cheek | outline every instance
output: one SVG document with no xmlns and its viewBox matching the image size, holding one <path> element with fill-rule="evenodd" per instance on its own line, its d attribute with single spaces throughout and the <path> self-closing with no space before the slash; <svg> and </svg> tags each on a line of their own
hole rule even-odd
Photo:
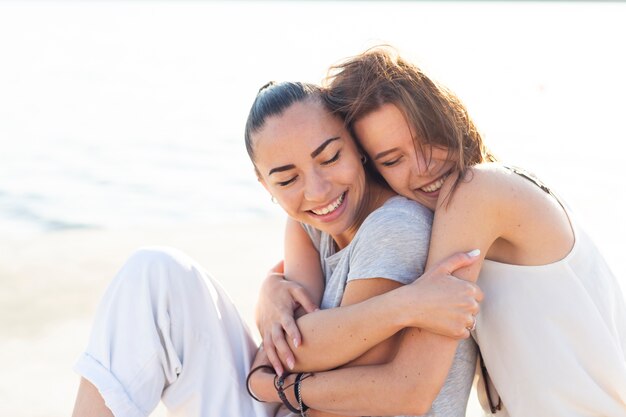
<svg viewBox="0 0 626 417">
<path fill-rule="evenodd" d="M 282 193 L 277 196 L 277 200 L 278 204 L 282 209 L 286 213 L 292 217 L 296 217 L 297 209 L 298 205 L 294 198 L 294 196 L 288 193 Z"/>
<path fill-rule="evenodd" d="M 410 188 L 409 176 L 405 169 L 397 168 L 392 170 L 388 170 L 383 176 L 387 182 L 396 192 L 401 193 Z"/>
</svg>

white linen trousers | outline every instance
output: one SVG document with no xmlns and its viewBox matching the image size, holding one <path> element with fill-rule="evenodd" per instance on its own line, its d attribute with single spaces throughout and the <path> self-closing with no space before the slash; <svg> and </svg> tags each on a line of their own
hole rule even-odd
<svg viewBox="0 0 626 417">
<path fill-rule="evenodd" d="M 190 417 L 268 417 L 274 415 L 275 407 L 254 401 L 248 394 L 245 387 L 246 377 L 257 349 L 248 329 L 229 297 L 216 281 L 189 257 L 173 249 L 145 248 L 133 254 L 110 284 L 97 311 L 87 349 L 78 360 L 74 369 L 82 376 L 96 386 L 108 406 L 116 417 L 147 417 L 162 399 L 170 415 Z"/>
</svg>

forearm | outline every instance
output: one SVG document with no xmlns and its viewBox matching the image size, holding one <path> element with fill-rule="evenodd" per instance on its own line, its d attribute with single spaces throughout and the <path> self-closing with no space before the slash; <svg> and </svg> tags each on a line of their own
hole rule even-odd
<svg viewBox="0 0 626 417">
<path fill-rule="evenodd" d="M 458 341 L 444 337 L 411 329 L 405 333 L 400 350 L 393 361 L 387 364 L 367 366 L 358 366 L 317 373 L 302 383 L 301 390 L 303 401 L 312 408 L 338 414 L 353 415 L 421 415 L 428 412 L 445 381 L 454 358 Z"/>
<path fill-rule="evenodd" d="M 400 293 L 394 290 L 356 304 L 326 310 L 322 310 L 300 317 L 297 322 L 299 328 L 302 335 L 302 344 L 296 348 L 291 340 L 289 343 L 296 360 L 295 366 L 292 372 L 307 371 L 316 371 L 332 369 L 352 361 L 382 342 L 389 338 L 406 326 L 402 306 L 403 301 Z M 375 317 L 375 320 L 366 320 L 365 317 Z"/>
<path fill-rule="evenodd" d="M 268 372 L 258 371 L 260 372 L 252 377 L 250 383 L 251 388 L 257 397 L 263 401 L 267 402 L 282 403 L 274 386 L 274 380 L 275 374 Z M 299 409 L 299 405 L 291 385 L 294 383 L 296 375 L 292 374 L 285 379 L 285 386 L 291 386 L 283 392 L 290 404 Z M 347 414 L 340 415 L 338 414 L 309 408 L 307 414 L 310 417 L 338 417 L 347 416 Z"/>
<path fill-rule="evenodd" d="M 318 372 L 300 383 L 303 402 L 313 409 L 328 413 L 344 415 L 421 415 L 428 412 L 445 381 L 454 358 L 457 344 L 455 340 L 416 329 L 407 329 L 403 334 L 399 350 L 391 362 L 380 365 L 346 367 L 326 372 Z M 275 374 L 259 371 L 250 383 L 254 393 L 264 401 L 280 402 L 273 384 Z M 285 390 L 287 397 L 295 405 L 292 390 Z M 292 382 L 296 375 L 290 375 L 286 381 L 286 386 Z"/>
</svg>

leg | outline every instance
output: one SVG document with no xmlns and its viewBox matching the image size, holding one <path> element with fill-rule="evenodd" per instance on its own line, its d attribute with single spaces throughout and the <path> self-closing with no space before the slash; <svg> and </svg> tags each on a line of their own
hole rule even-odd
<svg viewBox="0 0 626 417">
<path fill-rule="evenodd" d="M 88 416 L 97 417 L 114 417 L 110 409 L 105 404 L 104 400 L 95 386 L 84 378 L 81 378 L 72 416 L 73 417 L 84 417 Z"/>
<path fill-rule="evenodd" d="M 143 249 L 133 255 L 118 274 L 107 291 L 97 313 L 88 349 L 79 360 L 74 369 L 98 389 L 107 406 L 115 416 L 147 416 L 156 406 L 161 398 L 170 411 L 180 416 L 270 416 L 272 411 L 248 397 L 245 387 L 245 378 L 256 348 L 236 309 L 221 287 L 196 264 L 186 256 L 174 250 Z M 84 403 L 79 395 L 77 404 Z M 89 414 L 75 414 L 85 417 Z"/>
</svg>

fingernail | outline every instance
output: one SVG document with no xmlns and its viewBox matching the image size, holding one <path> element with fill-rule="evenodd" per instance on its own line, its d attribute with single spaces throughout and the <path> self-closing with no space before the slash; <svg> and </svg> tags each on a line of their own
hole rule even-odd
<svg viewBox="0 0 626 417">
<path fill-rule="evenodd" d="M 295 339 L 294 337 L 293 341 L 294 347 L 298 348 L 297 347 L 299 346 L 299 342 L 296 337 Z"/>
<path fill-rule="evenodd" d="M 467 255 L 471 257 L 477 257 L 481 253 L 480 249 L 474 249 L 474 250 L 467 252 Z"/>
<path fill-rule="evenodd" d="M 282 368 L 277 367 L 276 366 L 275 371 L 277 375 L 282 375 L 283 373 L 283 372 Z"/>
<path fill-rule="evenodd" d="M 315 308 L 314 312 L 320 311 L 320 308 Z"/>
<path fill-rule="evenodd" d="M 290 369 L 293 369 L 294 367 L 294 363 L 293 358 L 292 360 L 291 358 L 287 360 L 287 364 Z"/>
</svg>

